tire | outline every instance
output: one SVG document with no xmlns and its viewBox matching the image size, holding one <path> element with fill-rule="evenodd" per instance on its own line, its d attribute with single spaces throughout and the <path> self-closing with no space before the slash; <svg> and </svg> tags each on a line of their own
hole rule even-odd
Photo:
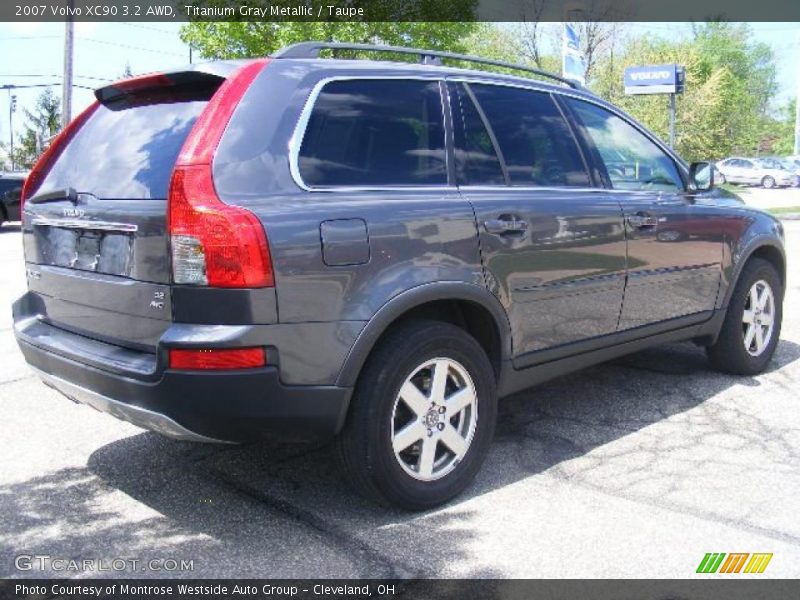
<svg viewBox="0 0 800 600">
<path fill-rule="evenodd" d="M 381 503 L 389 503 L 408 510 L 423 510 L 435 507 L 458 495 L 470 484 L 486 457 L 494 432 L 497 413 L 496 383 L 493 370 L 486 354 L 477 341 L 463 330 L 451 324 L 428 320 L 413 320 L 398 326 L 381 341 L 368 360 L 356 386 L 345 425 L 337 440 L 337 456 L 343 472 L 353 487 L 366 496 Z M 449 402 L 472 398 L 468 391 L 457 397 L 455 393 L 468 388 L 474 390 L 474 403 L 451 415 L 444 406 Z M 443 394 L 437 394 L 432 381 L 445 382 Z M 454 443 L 453 431 L 466 445 Z M 436 378 L 436 372 L 448 374 L 446 380 Z M 462 451 L 460 456 L 449 448 L 451 444 Z M 442 398 L 438 404 L 430 404 L 431 397 Z M 403 437 L 394 434 L 404 431 L 408 434 Z M 423 455 L 434 458 L 423 462 Z M 410 408 L 413 403 L 418 412 Z"/>
<path fill-rule="evenodd" d="M 732 294 L 724 321 L 717 341 L 707 348 L 707 355 L 713 367 L 724 372 L 737 375 L 754 375 L 762 372 L 770 361 L 777 346 L 781 329 L 783 290 L 780 275 L 772 264 L 765 260 L 753 257 L 745 265 Z M 752 309 L 754 288 L 756 294 L 763 294 L 765 286 L 769 290 L 772 302 L 753 313 Z M 771 314 L 771 329 L 763 326 L 770 312 Z M 761 329 L 761 345 L 756 329 Z M 750 325 L 755 333 L 750 335 Z"/>
<path fill-rule="evenodd" d="M 765 176 L 762 180 L 761 185 L 762 183 L 762 187 L 766 189 L 770 189 L 774 188 L 776 184 L 775 179 L 771 176 Z"/>
</svg>

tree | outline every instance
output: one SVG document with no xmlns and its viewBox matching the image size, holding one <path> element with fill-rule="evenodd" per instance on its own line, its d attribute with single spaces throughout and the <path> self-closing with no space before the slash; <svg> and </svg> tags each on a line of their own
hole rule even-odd
<svg viewBox="0 0 800 600">
<path fill-rule="evenodd" d="M 378 22 L 339 21 L 265 22 L 192 22 L 182 27 L 180 37 L 207 59 L 239 58 L 268 55 L 289 44 L 310 40 L 384 44 L 419 47 L 460 52 L 466 49 L 464 40 L 478 29 L 479 24 L 475 22 L 476 0 L 456 0 L 446 3 L 431 0 L 409 3 L 404 0 L 384 0 L 369 4 L 370 17 Z M 248 3 L 252 6 L 269 6 L 264 0 Z M 441 18 L 447 18 L 449 22 L 441 22 Z"/>
<path fill-rule="evenodd" d="M 539 68 L 543 68 L 543 58 L 544 50 L 543 33 L 544 27 L 542 22 L 542 18 L 546 7 L 547 0 L 530 0 L 522 6 L 523 21 L 520 25 L 520 42 L 522 54 L 531 60 Z"/>
<path fill-rule="evenodd" d="M 768 153 L 783 156 L 792 155 L 794 151 L 795 119 L 796 99 L 793 98 L 779 110 L 777 119 L 771 123 L 770 131 L 765 133 L 765 137 L 771 135 L 769 139 L 771 143 L 769 148 L 764 150 Z"/>
<path fill-rule="evenodd" d="M 677 98 L 677 150 L 685 158 L 691 160 L 723 158 L 732 154 L 758 155 L 765 132 L 770 128 L 769 103 L 775 92 L 775 73 L 774 60 L 769 47 L 753 42 L 748 26 L 726 23 L 707 23 L 696 27 L 692 38 L 679 41 L 670 41 L 647 35 L 631 39 L 612 59 L 607 56 L 598 61 L 590 86 L 596 93 L 623 108 L 664 139 L 668 138 L 669 122 L 668 99 L 665 95 L 643 96 L 624 95 L 622 76 L 624 66 L 675 63 L 685 66 L 686 79 L 685 92 Z"/>
<path fill-rule="evenodd" d="M 46 141 L 59 131 L 61 119 L 61 105 L 60 100 L 53 92 L 51 88 L 46 88 L 38 97 L 33 111 L 25 109 L 26 126 L 18 144 L 15 144 L 14 153 L 14 164 L 26 168 L 31 168 L 37 159 Z"/>
</svg>

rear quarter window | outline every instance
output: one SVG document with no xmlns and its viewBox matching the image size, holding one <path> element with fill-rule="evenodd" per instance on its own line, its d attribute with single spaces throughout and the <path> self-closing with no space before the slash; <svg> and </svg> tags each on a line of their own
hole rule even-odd
<svg viewBox="0 0 800 600">
<path fill-rule="evenodd" d="M 408 80 L 341 80 L 325 83 L 313 106 L 298 155 L 298 169 L 304 184 L 313 187 L 352 186 L 427 185 L 447 184 L 442 104 L 438 81 Z"/>
</svg>

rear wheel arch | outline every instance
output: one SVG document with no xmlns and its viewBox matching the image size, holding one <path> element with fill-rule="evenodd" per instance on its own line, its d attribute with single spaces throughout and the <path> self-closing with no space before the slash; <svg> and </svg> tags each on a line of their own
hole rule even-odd
<svg viewBox="0 0 800 600">
<path fill-rule="evenodd" d="M 337 385 L 350 387 L 355 384 L 369 356 L 380 341 L 396 327 L 414 319 L 422 319 L 445 322 L 458 326 L 475 338 L 487 354 L 498 380 L 504 360 L 510 356 L 511 346 L 510 326 L 505 311 L 499 301 L 486 289 L 473 284 L 454 282 L 450 283 L 427 284 L 405 291 L 388 302 L 375 313 L 353 345 L 338 376 Z"/>
</svg>

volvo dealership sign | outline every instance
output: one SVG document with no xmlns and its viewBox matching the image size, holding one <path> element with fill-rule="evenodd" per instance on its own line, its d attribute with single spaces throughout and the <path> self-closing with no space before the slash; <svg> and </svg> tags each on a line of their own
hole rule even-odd
<svg viewBox="0 0 800 600">
<path fill-rule="evenodd" d="M 626 94 L 678 94 L 683 93 L 684 81 L 684 68 L 675 64 L 665 64 L 667 65 L 635 66 L 626 68 L 624 74 L 624 85 Z"/>
</svg>

